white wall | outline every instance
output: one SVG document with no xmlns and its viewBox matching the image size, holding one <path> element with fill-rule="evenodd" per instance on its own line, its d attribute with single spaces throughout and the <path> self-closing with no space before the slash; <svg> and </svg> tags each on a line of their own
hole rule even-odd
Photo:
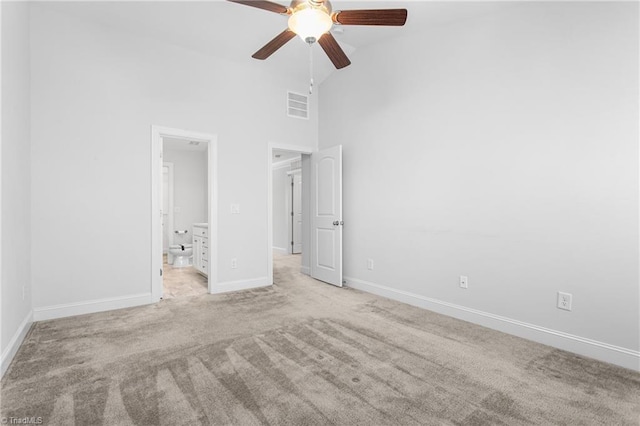
<svg viewBox="0 0 640 426">
<path fill-rule="evenodd" d="M 1 28 L 2 32 L 2 100 L 1 204 L 1 273 L 0 350 L 2 354 L 0 375 L 4 373 L 28 329 L 31 319 L 32 296 L 30 266 L 31 235 L 30 216 L 30 89 L 29 28 L 29 11 L 27 3 L 2 2 L 0 6 L 2 10 Z"/>
<path fill-rule="evenodd" d="M 550 329 L 577 343 L 602 342 L 612 356 L 623 355 L 638 367 L 639 331 L 638 218 L 638 3 L 560 3 L 543 2 L 512 5 L 501 13 L 425 29 L 418 33 L 359 50 L 352 58 L 353 65 L 333 75 L 320 87 L 320 149 L 339 143 L 344 146 L 344 232 L 345 274 L 350 285 L 401 297 L 462 314 L 473 320 L 498 316 L 538 327 L 528 331 Z M 573 293 L 573 312 L 556 309 L 556 291 Z M 469 276 L 469 290 L 459 288 L 459 275 Z M 373 272 L 366 269 L 366 258 L 376 261 Z M 502 329 L 523 327 L 504 323 Z"/>
<path fill-rule="evenodd" d="M 33 5 L 31 27 L 32 71 L 32 233 L 33 291 L 36 316 L 46 307 L 71 304 L 111 298 L 118 299 L 148 295 L 151 287 L 151 124 L 213 134 L 218 136 L 218 189 L 219 262 L 217 266 L 219 283 L 245 281 L 267 283 L 267 207 L 267 143 L 317 146 L 317 119 L 315 115 L 308 121 L 286 118 L 284 106 L 286 89 L 304 91 L 305 81 L 296 86 L 283 76 L 265 73 L 256 63 L 245 66 L 114 30 L 108 27 L 81 21 Z M 74 261 L 60 244 L 73 242 Z M 240 215 L 230 215 L 230 203 L 240 204 Z M 238 269 L 230 269 L 230 258 L 237 258 Z"/>
<path fill-rule="evenodd" d="M 174 234 L 174 244 L 187 243 L 192 243 L 192 229 L 193 223 L 204 223 L 208 222 L 207 185 L 207 151 L 186 151 L 165 149 L 163 155 L 164 161 L 174 163 L 174 208 L 180 211 L 174 211 L 174 229 L 168 231 L 172 233 L 176 230 L 187 230 L 188 234 Z"/>
<path fill-rule="evenodd" d="M 288 224 L 289 223 L 288 208 L 288 200 L 290 196 L 291 186 L 291 180 L 287 173 L 290 169 L 290 162 L 286 162 L 288 163 L 275 165 L 272 172 L 273 182 L 272 208 L 273 208 L 272 218 L 273 222 L 273 248 L 283 254 L 288 253 L 290 248 Z"/>
</svg>

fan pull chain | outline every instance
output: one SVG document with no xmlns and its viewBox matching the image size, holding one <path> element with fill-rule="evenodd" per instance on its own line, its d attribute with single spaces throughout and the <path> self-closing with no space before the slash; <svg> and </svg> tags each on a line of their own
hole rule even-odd
<svg viewBox="0 0 640 426">
<path fill-rule="evenodd" d="M 309 52 L 310 52 L 309 56 L 310 60 L 309 59 L 310 67 L 309 69 L 310 73 L 309 95 L 313 94 L 313 87 L 314 83 L 313 76 L 313 51 L 312 49 L 313 43 L 309 43 Z"/>
</svg>

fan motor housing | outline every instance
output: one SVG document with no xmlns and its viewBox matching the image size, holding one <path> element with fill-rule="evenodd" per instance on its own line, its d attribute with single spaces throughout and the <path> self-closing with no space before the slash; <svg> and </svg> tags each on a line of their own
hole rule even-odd
<svg viewBox="0 0 640 426">
<path fill-rule="evenodd" d="M 329 15 L 331 14 L 332 10 L 332 6 L 330 0 L 292 0 L 290 5 L 290 9 L 293 13 L 298 10 L 305 9 L 309 7 L 317 9 L 320 9 L 324 11 Z"/>
</svg>

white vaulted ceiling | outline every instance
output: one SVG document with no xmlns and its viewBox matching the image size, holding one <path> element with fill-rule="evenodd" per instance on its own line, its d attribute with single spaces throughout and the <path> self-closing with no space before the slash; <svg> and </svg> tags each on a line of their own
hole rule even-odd
<svg viewBox="0 0 640 426">
<path fill-rule="evenodd" d="M 91 2 L 79 1 L 65 2 L 49 1 L 33 3 L 40 7 L 67 14 L 182 47 L 234 61 L 251 63 L 268 71 L 283 73 L 292 78 L 303 78 L 309 75 L 309 47 L 298 38 L 292 40 L 264 62 L 250 58 L 252 54 L 287 27 L 287 17 L 273 13 L 222 0 L 208 1 L 111 1 Z M 429 1 L 336 1 L 332 2 L 334 10 L 393 8 L 408 8 L 408 23 L 403 27 L 334 26 L 333 34 L 347 55 L 352 58 L 356 50 L 388 38 L 414 34 L 427 27 L 461 19 L 465 19 L 506 6 L 505 2 L 489 3 L 485 2 Z M 317 81 L 321 81 L 336 70 L 319 46 L 314 45 L 314 73 Z M 285 5 L 289 2 L 278 2 Z"/>
</svg>

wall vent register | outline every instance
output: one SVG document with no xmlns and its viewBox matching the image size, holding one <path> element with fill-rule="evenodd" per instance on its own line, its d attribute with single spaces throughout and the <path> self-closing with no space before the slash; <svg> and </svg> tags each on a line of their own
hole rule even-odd
<svg viewBox="0 0 640 426">
<path fill-rule="evenodd" d="M 290 117 L 302 119 L 309 119 L 308 100 L 308 96 L 292 92 L 287 92 L 287 115 Z"/>
</svg>

